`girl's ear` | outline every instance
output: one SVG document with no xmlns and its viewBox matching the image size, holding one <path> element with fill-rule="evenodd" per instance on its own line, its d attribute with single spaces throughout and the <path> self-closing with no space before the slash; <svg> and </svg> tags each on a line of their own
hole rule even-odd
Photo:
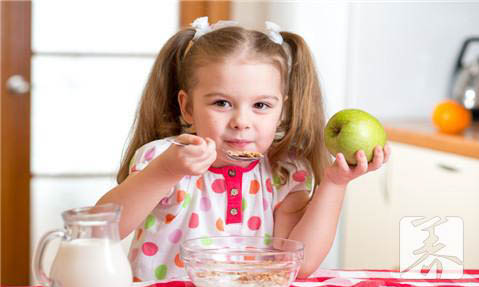
<svg viewBox="0 0 479 287">
<path fill-rule="evenodd" d="M 180 90 L 178 94 L 178 101 L 180 108 L 183 120 L 188 124 L 191 125 L 193 124 L 193 118 L 191 109 L 192 103 L 189 102 L 189 97 L 187 93 L 183 90 Z"/>
</svg>

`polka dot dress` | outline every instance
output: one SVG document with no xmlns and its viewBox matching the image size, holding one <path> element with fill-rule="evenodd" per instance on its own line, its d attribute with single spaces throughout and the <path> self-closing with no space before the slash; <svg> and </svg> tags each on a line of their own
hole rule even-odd
<svg viewBox="0 0 479 287">
<path fill-rule="evenodd" d="M 229 166 L 218 168 L 211 168 L 201 176 L 187 176 L 180 180 L 167 196 L 162 199 L 137 229 L 129 253 L 129 259 L 134 273 L 134 281 L 167 280 L 182 278 L 186 276 L 184 264 L 179 255 L 179 246 L 182 241 L 198 237 L 207 237 L 202 244 L 207 245 L 211 243 L 208 237 L 233 235 L 254 236 L 263 236 L 267 239 L 273 235 L 273 211 L 290 192 L 307 190 L 311 191 L 313 184 L 311 168 L 307 162 L 289 156 L 278 163 L 289 171 L 290 177 L 283 185 L 278 176 L 272 175 L 270 164 L 266 158 L 253 162 L 248 167 Z M 168 148 L 170 144 L 164 140 L 158 140 L 147 144 L 137 150 L 130 164 L 130 175 L 140 171 L 152 160 Z"/>
</svg>

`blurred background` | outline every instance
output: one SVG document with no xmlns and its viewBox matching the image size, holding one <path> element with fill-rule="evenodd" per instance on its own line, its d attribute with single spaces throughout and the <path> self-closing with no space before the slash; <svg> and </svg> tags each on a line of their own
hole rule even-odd
<svg viewBox="0 0 479 287">
<path fill-rule="evenodd" d="M 263 30 L 265 20 L 276 22 L 286 31 L 291 31 L 303 36 L 313 51 L 322 86 L 328 118 L 343 107 L 363 108 L 386 123 L 409 121 L 427 122 L 437 102 L 450 97 L 451 81 L 459 51 L 467 38 L 479 35 L 479 4 L 472 2 L 406 2 L 258 1 L 169 1 L 1 1 L 1 69 L 2 217 L 2 284 L 28 284 L 31 255 L 41 235 L 49 230 L 62 227 L 61 212 L 69 208 L 92 205 L 107 191 L 116 185 L 115 178 L 131 127 L 139 98 L 156 55 L 167 39 L 181 27 L 187 27 L 196 17 L 208 15 L 211 23 L 221 19 L 234 19 L 246 27 Z M 465 225 L 465 267 L 478 267 L 479 251 L 474 246 L 478 242 L 477 225 L 478 215 L 479 168 L 478 157 L 403 144 L 398 140 L 395 151 L 400 158 L 414 160 L 410 162 L 398 160 L 396 165 L 389 164 L 383 169 L 365 177 L 350 186 L 336 241 L 322 268 L 398 268 L 398 220 L 407 208 L 408 215 L 461 215 Z M 477 61 L 478 45 L 470 45 L 463 60 L 464 64 Z M 446 171 L 435 172 L 437 163 L 425 167 L 416 164 L 423 162 L 429 163 L 438 158 L 448 161 Z M 447 173 L 451 163 L 459 164 L 461 173 Z M 125 251 L 129 242 L 125 240 Z"/>
</svg>

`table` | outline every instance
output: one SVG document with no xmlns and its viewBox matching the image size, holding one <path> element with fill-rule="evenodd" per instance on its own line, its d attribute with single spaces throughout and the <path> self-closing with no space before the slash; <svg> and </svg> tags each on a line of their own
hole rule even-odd
<svg viewBox="0 0 479 287">
<path fill-rule="evenodd" d="M 401 274 L 397 271 L 387 270 L 323 270 L 317 270 L 309 279 L 297 280 L 290 286 L 295 287 L 385 287 L 410 287 L 414 286 L 425 287 L 435 286 L 446 287 L 479 287 L 479 270 L 465 270 L 461 279 L 441 279 L 437 280 L 419 279 L 407 279 L 401 278 Z M 133 287 L 195 287 L 190 281 L 171 281 L 168 282 L 133 283 Z"/>
<path fill-rule="evenodd" d="M 479 287 L 479 270 L 465 270 L 461 279 L 407 279 L 401 278 L 401 273 L 397 271 L 387 270 L 318 270 L 313 274 L 311 278 L 301 280 L 297 280 L 290 286 L 295 287 L 376 287 L 383 287 L 387 286 L 396 287 L 409 287 L 413 286 L 428 287 L 432 286 L 449 287 Z M 193 283 L 186 281 L 172 281 L 168 282 L 161 282 L 141 284 L 136 283 L 134 287 L 194 287 Z"/>
</svg>

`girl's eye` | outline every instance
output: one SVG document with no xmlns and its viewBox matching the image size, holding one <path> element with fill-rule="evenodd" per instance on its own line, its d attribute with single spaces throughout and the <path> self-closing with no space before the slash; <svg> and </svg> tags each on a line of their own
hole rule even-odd
<svg viewBox="0 0 479 287">
<path fill-rule="evenodd" d="M 258 109 L 263 109 L 270 108 L 270 105 L 267 104 L 262 102 L 258 102 L 260 103 L 256 103 L 255 102 L 254 107 Z"/>
<path fill-rule="evenodd" d="M 230 106 L 230 103 L 228 101 L 224 100 L 217 100 L 219 101 L 215 101 L 214 104 L 215 105 L 219 107 L 226 107 Z"/>
</svg>

